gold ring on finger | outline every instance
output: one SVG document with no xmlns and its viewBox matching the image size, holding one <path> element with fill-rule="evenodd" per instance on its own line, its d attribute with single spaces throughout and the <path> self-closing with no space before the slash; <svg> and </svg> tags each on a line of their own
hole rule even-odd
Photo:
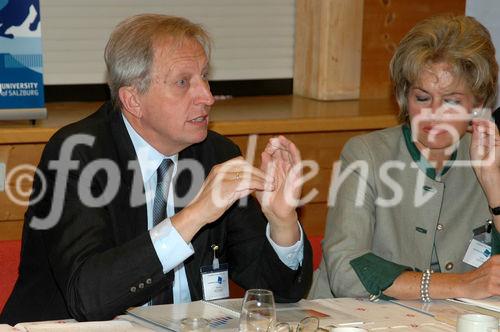
<svg viewBox="0 0 500 332">
<path fill-rule="evenodd" d="M 237 172 L 236 175 L 236 180 L 239 180 L 240 178 L 240 172 Z"/>
</svg>

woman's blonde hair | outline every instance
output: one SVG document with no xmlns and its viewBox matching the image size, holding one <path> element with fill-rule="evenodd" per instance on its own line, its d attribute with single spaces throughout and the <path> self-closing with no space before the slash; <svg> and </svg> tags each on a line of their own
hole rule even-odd
<svg viewBox="0 0 500 332">
<path fill-rule="evenodd" d="M 475 19 L 471 17 L 461 16 L 437 16 L 420 21 L 401 41 L 390 63 L 390 74 L 396 98 L 400 108 L 400 120 L 408 123 L 408 94 L 412 85 L 419 81 L 420 75 L 427 66 L 441 62 L 445 62 L 450 65 L 456 77 L 463 79 L 477 101 L 482 103 L 483 107 L 492 107 L 496 99 L 498 67 L 495 57 L 495 49 L 490 37 L 488 30 Z"/>
<path fill-rule="evenodd" d="M 118 108 L 122 106 L 117 93 L 122 86 L 135 86 L 140 93 L 145 93 L 149 88 L 151 81 L 150 73 L 154 58 L 154 48 L 158 43 L 166 40 L 171 41 L 173 49 L 177 48 L 187 39 L 197 40 L 203 47 L 207 56 L 210 56 L 211 41 L 207 32 L 199 25 L 180 17 L 156 14 L 140 14 L 128 18 L 118 24 L 112 33 L 106 46 L 104 56 L 107 69 L 107 79 L 110 90 L 112 103 Z"/>
</svg>

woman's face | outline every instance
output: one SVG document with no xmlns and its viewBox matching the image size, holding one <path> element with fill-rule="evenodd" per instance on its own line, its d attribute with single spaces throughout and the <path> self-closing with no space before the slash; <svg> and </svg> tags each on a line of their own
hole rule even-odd
<svg viewBox="0 0 500 332">
<path fill-rule="evenodd" d="M 408 96 L 408 106 L 409 116 L 416 145 L 421 149 L 426 148 L 433 150 L 446 149 L 458 141 L 466 132 L 473 108 L 478 106 L 473 95 L 464 80 L 454 75 L 450 66 L 446 63 L 441 62 L 430 65 L 421 72 L 420 78 L 410 89 Z"/>
</svg>

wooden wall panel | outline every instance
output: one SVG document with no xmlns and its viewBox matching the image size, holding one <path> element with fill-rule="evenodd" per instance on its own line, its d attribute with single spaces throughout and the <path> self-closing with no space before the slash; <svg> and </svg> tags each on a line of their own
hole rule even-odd
<svg viewBox="0 0 500 332">
<path fill-rule="evenodd" d="M 362 27 L 363 0 L 296 0 L 295 37 L 294 82 L 294 93 L 303 96 L 321 100 L 332 100 L 355 99 L 359 98 Z"/>
<path fill-rule="evenodd" d="M 11 221 L 0 221 L 0 241 L 7 240 L 17 240 L 21 239 L 23 223 L 23 220 L 15 220 Z"/>
<path fill-rule="evenodd" d="M 325 133 L 312 133 L 290 134 L 285 136 L 293 142 L 294 142 L 300 151 L 303 160 L 315 160 L 323 168 L 331 168 L 333 163 L 338 157 L 343 146 L 351 137 L 369 132 L 365 131 L 356 130 L 354 131 L 324 132 Z M 260 159 L 260 153 L 265 147 L 269 139 L 276 135 L 258 135 L 255 159 L 254 165 L 259 165 Z M 248 136 L 227 136 L 240 147 L 245 157 L 247 150 L 247 144 Z"/>
<path fill-rule="evenodd" d="M 22 220 L 26 209 L 26 205 L 31 189 L 34 170 L 39 161 L 44 144 L 10 144 L 6 145 L 0 145 L 0 162 L 6 163 L 6 176 L 5 191 L 0 193 L 0 222 L 5 221 Z M 21 201 L 19 205 L 16 200 Z"/>
<path fill-rule="evenodd" d="M 299 211 L 299 218 L 307 235 L 310 236 L 324 235 L 326 217 L 328 208 L 326 202 L 322 202 L 320 203 L 312 203 L 306 206 L 302 207 Z"/>
<path fill-rule="evenodd" d="M 13 144 L 9 145 L 0 145 L 0 151 L 3 151 L 0 155 L 0 162 L 7 162 L 7 171 L 19 165 L 27 164 L 36 166 L 38 163 L 45 144 Z"/>
<path fill-rule="evenodd" d="M 361 81 L 360 98 L 387 98 L 391 96 L 391 89 L 388 70 L 389 62 L 399 41 L 417 22 L 427 17 L 444 13 L 465 14 L 465 0 L 424 0 L 414 1 L 392 0 L 364 0 L 362 48 Z"/>
<path fill-rule="evenodd" d="M 7 192 L 0 192 L 0 222 L 6 220 L 18 220 L 23 218 L 27 207 L 27 202 L 29 198 L 29 193 L 31 193 L 31 186 L 22 186 L 18 188 L 8 185 L 8 187 L 13 194 L 16 201 L 12 201 L 12 196 L 7 194 Z M 27 195 L 20 196 L 18 190 L 22 190 Z"/>
<path fill-rule="evenodd" d="M 16 240 L 21 238 L 24 214 L 26 209 L 26 204 L 18 204 L 11 199 L 7 192 L 10 191 L 16 198 L 25 203 L 27 202 L 31 188 L 33 176 L 33 171 L 32 167 L 36 167 L 39 161 L 41 153 L 45 144 L 6 144 L 0 146 L 0 162 L 6 163 L 6 175 L 13 174 L 5 185 L 6 191 L 0 193 L 0 240 Z M 18 167 L 18 172 L 12 173 L 15 167 Z M 18 195 L 21 191 L 25 195 Z"/>
</svg>

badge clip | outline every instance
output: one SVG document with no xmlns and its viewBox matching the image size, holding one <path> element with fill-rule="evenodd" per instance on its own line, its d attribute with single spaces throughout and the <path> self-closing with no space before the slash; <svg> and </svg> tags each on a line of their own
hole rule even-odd
<svg viewBox="0 0 500 332">
<path fill-rule="evenodd" d="M 216 244 L 212 244 L 211 247 L 211 248 L 213 251 L 213 259 L 212 266 L 213 270 L 218 270 L 219 268 L 220 267 L 218 258 L 216 256 L 216 252 L 219 248 Z"/>
</svg>

